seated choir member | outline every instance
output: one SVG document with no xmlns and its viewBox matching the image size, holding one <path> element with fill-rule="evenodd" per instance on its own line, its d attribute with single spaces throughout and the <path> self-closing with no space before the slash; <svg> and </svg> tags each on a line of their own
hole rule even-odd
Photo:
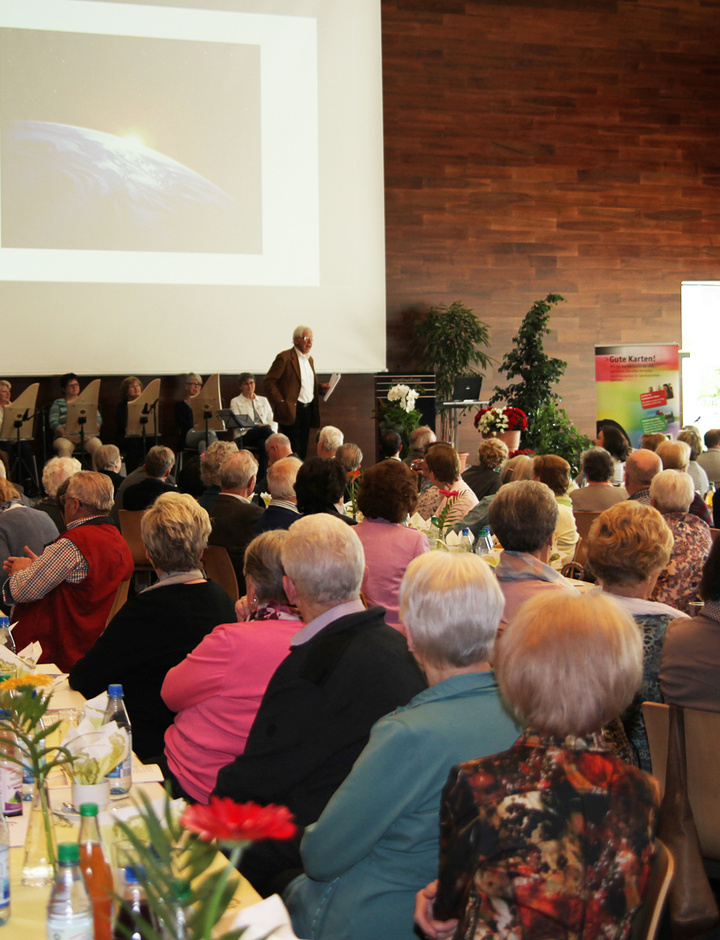
<svg viewBox="0 0 720 940">
<path fill-rule="evenodd" d="M 53 401 L 49 411 L 48 422 L 54 436 L 53 446 L 60 457 L 72 457 L 74 451 L 79 444 L 82 436 L 77 432 L 71 436 L 65 434 L 68 408 L 68 404 L 78 399 L 80 394 L 80 386 L 78 378 L 74 373 L 67 373 L 60 377 L 60 386 L 64 396 Z M 84 434 L 84 450 L 91 455 L 103 444 L 99 436 Z M 99 431 L 102 424 L 102 418 L 98 409 L 97 414 L 97 426 Z"/>
</svg>

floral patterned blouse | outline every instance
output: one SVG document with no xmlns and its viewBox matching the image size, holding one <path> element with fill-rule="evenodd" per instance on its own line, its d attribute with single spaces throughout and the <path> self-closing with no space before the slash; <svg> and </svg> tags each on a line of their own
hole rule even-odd
<svg viewBox="0 0 720 940">
<path fill-rule="evenodd" d="M 651 595 L 651 599 L 668 604 L 687 614 L 693 614 L 699 611 L 699 606 L 692 606 L 692 602 L 696 601 L 703 567 L 712 546 L 712 540 L 709 526 L 695 514 L 677 513 L 663 513 L 663 518 L 673 534 L 674 542 L 669 563 L 659 576 L 656 586 Z"/>
<path fill-rule="evenodd" d="M 659 796 L 656 780 L 608 753 L 600 736 L 556 738 L 526 730 L 510 750 L 453 768 L 443 792 L 441 807 L 441 841 L 439 887 L 434 914 L 439 919 L 459 918 L 456 940 L 503 938 L 510 940 L 576 940 L 621 940 L 629 935 L 633 915 L 640 902 L 649 872 Z"/>
</svg>

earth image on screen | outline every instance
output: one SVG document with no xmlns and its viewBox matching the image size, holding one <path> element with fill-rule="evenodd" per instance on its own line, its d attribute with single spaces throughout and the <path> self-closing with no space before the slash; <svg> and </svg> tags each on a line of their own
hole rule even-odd
<svg viewBox="0 0 720 940">
<path fill-rule="evenodd" d="M 0 194 L 2 210 L 2 247 L 199 252 L 232 252 L 242 250 L 238 204 L 232 197 L 191 168 L 135 140 L 88 128 L 48 122 L 16 120 L 3 125 L 0 134 Z"/>
</svg>

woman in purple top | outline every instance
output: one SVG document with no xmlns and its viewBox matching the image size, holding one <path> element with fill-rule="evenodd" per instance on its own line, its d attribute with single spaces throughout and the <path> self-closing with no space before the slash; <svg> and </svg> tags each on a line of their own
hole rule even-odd
<svg viewBox="0 0 720 940">
<path fill-rule="evenodd" d="M 400 583 L 410 560 L 429 550 L 429 543 L 425 534 L 401 524 L 408 514 L 414 512 L 417 501 L 417 485 L 415 476 L 406 464 L 389 458 L 368 469 L 362 477 L 358 493 L 358 507 L 365 517 L 355 530 L 363 545 L 366 562 L 366 572 L 363 584 L 363 592 L 369 605 L 381 605 L 386 608 L 386 623 L 401 630 L 398 608 Z"/>
</svg>

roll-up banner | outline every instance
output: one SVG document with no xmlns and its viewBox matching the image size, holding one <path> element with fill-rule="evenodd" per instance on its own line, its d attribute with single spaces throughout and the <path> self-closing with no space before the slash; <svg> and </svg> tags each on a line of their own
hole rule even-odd
<svg viewBox="0 0 720 940">
<path fill-rule="evenodd" d="M 675 436 L 680 428 L 680 391 L 679 346 L 675 344 L 621 344 L 595 347 L 595 359 L 598 423 L 606 422 L 621 426 L 634 447 L 640 446 L 641 434 L 659 432 Z"/>
</svg>

